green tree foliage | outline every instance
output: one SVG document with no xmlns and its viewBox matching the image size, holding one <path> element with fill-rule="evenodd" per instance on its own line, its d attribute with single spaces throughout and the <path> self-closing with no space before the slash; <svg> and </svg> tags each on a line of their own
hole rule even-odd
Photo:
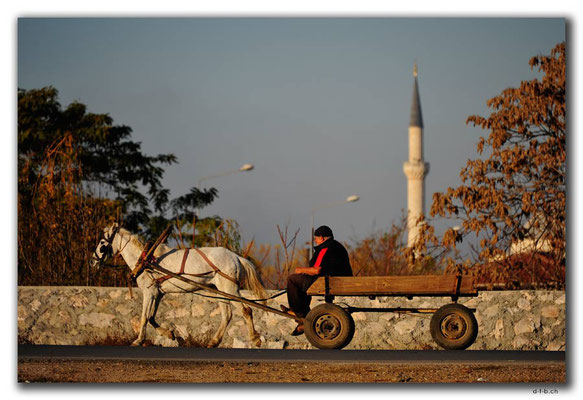
<svg viewBox="0 0 583 400">
<path fill-rule="evenodd" d="M 164 166 L 176 163 L 176 157 L 171 154 L 149 156 L 142 153 L 140 144 L 131 140 L 131 127 L 115 124 L 109 115 L 88 113 L 86 105 L 75 102 L 64 108 L 58 103 L 58 92 L 54 87 L 35 90 L 18 89 L 18 210 L 19 284 L 95 284 L 95 278 L 86 269 L 88 250 L 92 251 L 105 224 L 114 219 L 122 219 L 126 228 L 150 236 L 157 236 L 173 220 L 179 220 L 179 227 L 193 220 L 195 210 L 211 203 L 218 196 L 215 188 L 203 191 L 193 188 L 186 194 L 173 200 L 169 199 L 169 190 L 162 186 Z"/>
</svg>

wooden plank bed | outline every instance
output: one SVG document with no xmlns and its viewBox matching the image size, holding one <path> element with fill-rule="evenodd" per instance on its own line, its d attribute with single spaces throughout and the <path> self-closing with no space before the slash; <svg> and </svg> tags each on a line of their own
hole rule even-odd
<svg viewBox="0 0 583 400">
<path fill-rule="evenodd" d="M 307 295 L 318 296 L 389 296 L 478 296 L 475 278 L 465 275 L 423 275 L 419 276 L 387 276 L 321 277 L 316 280 L 307 291 Z"/>
</svg>

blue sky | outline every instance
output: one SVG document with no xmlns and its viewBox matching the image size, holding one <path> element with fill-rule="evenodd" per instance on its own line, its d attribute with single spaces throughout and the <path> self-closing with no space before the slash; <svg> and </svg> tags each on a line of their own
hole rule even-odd
<svg viewBox="0 0 583 400">
<path fill-rule="evenodd" d="M 239 221 L 245 241 L 277 242 L 276 225 L 300 228 L 300 241 L 308 240 L 311 209 L 357 194 L 362 200 L 315 211 L 316 225 L 328 224 L 340 240 L 360 239 L 399 220 L 406 203 L 406 180 L 401 168 L 408 155 L 407 131 L 413 84 L 413 63 L 418 63 L 420 96 L 424 123 L 425 159 L 432 166 L 426 181 L 426 204 L 429 209 L 432 193 L 460 184 L 459 172 L 469 158 L 474 158 L 478 136 L 488 133 L 464 124 L 469 114 L 489 115 L 485 102 L 505 88 L 538 76 L 528 67 L 528 59 L 538 54 L 548 54 L 553 46 L 565 39 L 565 19 L 559 18 L 348 18 L 84 18 L 25 18 L 18 20 L 17 87 L 31 89 L 50 85 L 59 89 L 61 105 L 80 100 L 94 113 L 109 113 L 117 124 L 129 125 L 146 154 L 175 153 L 180 163 L 167 168 L 164 183 L 175 196 L 183 194 L 201 178 L 237 168 L 245 163 L 255 164 L 255 170 L 204 181 L 219 190 L 219 198 L 202 215 L 216 214 Z"/>
</svg>

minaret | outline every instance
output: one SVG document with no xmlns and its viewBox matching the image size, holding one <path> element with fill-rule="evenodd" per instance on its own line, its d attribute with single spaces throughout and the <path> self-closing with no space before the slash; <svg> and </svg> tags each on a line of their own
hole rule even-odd
<svg viewBox="0 0 583 400">
<path fill-rule="evenodd" d="M 408 247 L 412 247 L 418 235 L 419 228 L 417 225 L 418 218 L 425 212 L 425 177 L 429 171 L 429 163 L 424 162 L 423 153 L 423 124 L 419 96 L 417 78 L 418 72 L 416 62 L 413 71 L 414 78 L 413 95 L 409 128 L 409 159 L 403 165 L 403 170 L 407 178 L 407 220 L 408 238 L 407 243 Z"/>
</svg>

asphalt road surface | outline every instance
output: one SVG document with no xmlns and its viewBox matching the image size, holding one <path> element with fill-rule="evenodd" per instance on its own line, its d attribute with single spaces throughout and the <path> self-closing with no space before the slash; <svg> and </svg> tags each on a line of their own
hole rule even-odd
<svg viewBox="0 0 583 400">
<path fill-rule="evenodd" d="M 214 349 L 186 347 L 176 348 L 151 347 L 107 346 L 70 346 L 18 345 L 18 360 L 48 360 L 52 359 L 69 360 L 132 360 L 155 361 L 187 361 L 272 362 L 323 362 L 332 363 L 336 362 L 391 363 L 456 363 L 478 362 L 483 363 L 517 363 L 565 362 L 565 352 L 561 351 L 472 351 L 422 350 L 418 351 L 404 350 L 302 350 L 234 349 L 218 348 Z"/>
<path fill-rule="evenodd" d="M 112 346 L 35 346 L 22 345 L 18 347 L 18 382 L 25 383 L 246 383 L 501 383 L 566 383 L 565 352 L 505 351 L 406 351 L 312 350 L 228 349 L 142 347 Z"/>
</svg>

